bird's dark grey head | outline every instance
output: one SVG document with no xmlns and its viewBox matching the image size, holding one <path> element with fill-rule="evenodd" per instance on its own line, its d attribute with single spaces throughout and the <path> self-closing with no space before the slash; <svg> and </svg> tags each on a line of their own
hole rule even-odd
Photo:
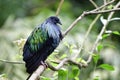
<svg viewBox="0 0 120 80">
<path fill-rule="evenodd" d="M 53 22 L 51 23 L 57 24 L 57 23 L 62 25 L 62 24 L 59 18 L 55 16 L 52 16 L 48 18 L 48 21 Z"/>
</svg>

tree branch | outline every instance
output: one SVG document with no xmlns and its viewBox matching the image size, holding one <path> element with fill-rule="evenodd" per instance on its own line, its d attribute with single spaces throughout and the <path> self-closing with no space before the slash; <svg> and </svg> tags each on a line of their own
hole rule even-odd
<svg viewBox="0 0 120 80">
<path fill-rule="evenodd" d="M 84 17 L 86 12 L 83 12 L 75 21 L 71 24 L 63 34 L 63 38 L 64 37 L 69 33 L 67 32 L 70 32 L 73 27 Z"/>
<path fill-rule="evenodd" d="M 26 64 L 24 62 L 16 61 L 11 61 L 0 59 L 1 62 L 7 63 L 18 64 Z"/>
<path fill-rule="evenodd" d="M 64 1 L 65 0 L 61 0 L 58 7 L 56 12 L 56 16 L 58 16 L 59 13 L 61 8 Z"/>
<path fill-rule="evenodd" d="M 48 61 L 47 63 L 49 68 L 54 71 L 58 71 L 61 67 L 67 63 L 75 65 L 79 67 L 80 68 L 89 66 L 86 64 L 82 64 L 84 63 L 74 61 L 68 58 L 64 58 L 60 63 L 58 61 L 58 65 L 55 67 L 53 67 Z"/>
<path fill-rule="evenodd" d="M 117 8 L 108 10 L 100 11 L 91 11 L 84 13 L 87 15 L 95 14 L 99 14 L 111 12 L 118 11 L 120 10 L 120 8 Z"/>
<path fill-rule="evenodd" d="M 48 66 L 48 68 L 49 68 L 54 71 L 58 71 L 65 63 L 67 63 L 76 65 L 80 68 L 89 66 L 86 64 L 84 64 L 76 62 L 68 58 L 64 58 L 56 67 L 54 67 L 48 62 L 46 62 Z M 42 72 L 47 68 L 42 65 L 40 65 L 34 73 L 33 71 L 33 74 L 27 79 L 30 80 L 34 80 L 38 79 L 38 77 L 41 73 L 42 75 Z"/>
<path fill-rule="evenodd" d="M 97 37 L 97 38 L 94 44 L 90 53 L 91 53 L 91 54 L 88 59 L 87 62 L 88 63 L 90 63 L 92 59 L 92 55 L 94 52 L 97 46 L 99 41 L 100 41 L 103 34 L 106 28 L 110 21 L 110 20 L 112 17 L 114 13 L 115 12 L 111 12 L 108 17 L 106 24 L 104 25 L 103 26 L 101 30 L 101 31 Z M 116 9 L 116 8 L 120 6 L 120 0 L 118 3 L 114 8 L 115 11 Z M 119 7 L 118 9 L 120 9 Z"/>
<path fill-rule="evenodd" d="M 43 71 L 47 68 L 42 65 L 40 65 L 34 73 L 33 71 L 33 73 L 28 80 L 34 80 L 38 79 L 39 75 L 43 73 Z"/>
<path fill-rule="evenodd" d="M 63 34 L 63 38 L 64 37 L 69 33 L 67 32 L 70 32 L 73 27 L 75 27 L 76 24 L 84 17 L 88 15 L 96 14 L 109 13 L 107 12 L 119 11 L 120 9 L 120 8 L 116 8 L 114 9 L 101 11 L 92 11 L 84 12 L 73 22 Z"/>
<path fill-rule="evenodd" d="M 68 33 L 69 32 L 70 32 L 73 27 L 75 27 L 76 24 L 84 17 L 88 15 L 96 14 L 100 14 L 109 12 L 114 13 L 112 12 L 120 10 L 120 8 L 115 7 L 114 9 L 101 11 L 96 11 L 99 10 L 109 4 L 107 3 L 103 5 L 102 6 L 90 11 L 86 12 L 84 12 L 74 21 L 73 22 L 63 34 L 63 39 Z M 54 67 L 48 63 L 47 63 L 50 69 L 54 70 L 55 71 L 60 69 L 66 62 L 71 63 L 78 66 L 79 68 L 87 66 L 88 65 L 84 65 L 80 63 L 78 63 L 74 61 L 67 58 L 64 59 L 59 63 L 57 67 Z M 42 65 L 41 64 L 38 68 L 31 76 L 28 80 L 36 80 L 38 76 L 42 74 L 42 73 L 46 68 Z M 100 39 L 97 38 L 96 42 L 95 43 L 91 52 L 93 51 L 94 53 L 94 49 L 96 48 L 97 45 L 95 44 L 98 43 Z M 102 27 L 105 29 L 102 29 L 102 30 L 99 36 L 101 36 L 104 32 L 104 30 L 105 30 L 107 25 L 109 22 L 108 22 L 105 27 Z M 60 10 L 59 9 L 61 8 L 61 4 L 64 2 L 61 2 L 60 6 L 59 4 L 60 8 L 58 6 L 58 9 L 56 14 L 57 16 Z M 87 61 L 87 63 L 91 62 L 92 58 L 91 54 Z M 112 16 L 107 19 L 109 20 Z M 114 3 L 114 0 L 113 1 Z"/>
<path fill-rule="evenodd" d="M 95 8 L 98 8 L 97 4 L 92 0 L 89 0 L 93 5 Z"/>
<path fill-rule="evenodd" d="M 116 1 L 114 0 L 111 1 L 95 9 L 91 10 L 92 11 L 97 11 L 105 7 L 106 6 L 107 6 L 112 3 Z"/>
<path fill-rule="evenodd" d="M 107 11 L 102 12 L 104 11 L 100 12 L 101 11 L 97 12 L 97 10 L 99 10 L 104 7 L 114 2 L 116 0 L 112 0 L 112 1 L 105 4 L 97 8 L 87 12 L 84 12 L 74 21 L 73 22 L 67 29 L 63 34 L 63 38 L 64 37 L 68 34 L 69 30 L 70 32 L 71 30 L 83 17 L 87 15 L 94 14 L 99 14 L 109 12 L 111 12 L 111 10 Z M 114 11 L 113 9 L 112 11 Z"/>
<path fill-rule="evenodd" d="M 74 59 L 76 59 L 79 55 L 83 49 L 84 45 L 89 34 L 92 28 L 95 23 L 99 18 L 101 14 L 97 15 L 96 17 L 91 24 L 90 24 L 88 29 L 82 42 L 78 52 L 75 54 Z M 82 56 L 82 55 L 81 54 L 81 56 Z"/>
</svg>

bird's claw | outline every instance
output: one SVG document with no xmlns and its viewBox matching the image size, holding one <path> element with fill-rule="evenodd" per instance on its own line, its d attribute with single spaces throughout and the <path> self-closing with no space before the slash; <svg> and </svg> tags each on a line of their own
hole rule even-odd
<svg viewBox="0 0 120 80">
<path fill-rule="evenodd" d="M 41 64 L 46 68 L 48 67 L 47 63 L 42 61 L 41 60 Z"/>
</svg>

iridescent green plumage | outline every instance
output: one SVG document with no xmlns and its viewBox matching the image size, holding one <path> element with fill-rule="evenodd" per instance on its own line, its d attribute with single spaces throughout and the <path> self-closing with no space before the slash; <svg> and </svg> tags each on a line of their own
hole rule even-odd
<svg viewBox="0 0 120 80">
<path fill-rule="evenodd" d="M 47 39 L 48 38 L 47 33 L 47 31 L 45 31 L 41 30 L 41 27 L 37 27 L 39 28 L 35 28 L 31 35 L 30 35 L 28 39 L 29 43 L 31 43 L 30 47 L 32 51 L 36 51 L 42 47 L 42 43 L 43 45 L 44 43 Z"/>
<path fill-rule="evenodd" d="M 47 20 L 37 27 L 36 27 L 28 38 L 24 46 L 23 53 L 23 59 L 26 63 L 27 71 L 29 73 L 31 73 L 36 70 L 38 66 L 42 64 L 41 62 L 44 62 L 46 59 L 54 50 L 59 44 L 59 43 L 62 38 L 62 34 L 60 30 L 60 27 L 56 24 L 61 22 L 59 20 L 57 17 L 51 17 L 47 19 Z"/>
</svg>

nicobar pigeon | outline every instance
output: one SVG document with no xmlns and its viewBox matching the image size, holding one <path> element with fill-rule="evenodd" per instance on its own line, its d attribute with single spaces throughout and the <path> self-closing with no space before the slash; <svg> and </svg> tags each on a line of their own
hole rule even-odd
<svg viewBox="0 0 120 80">
<path fill-rule="evenodd" d="M 38 65 L 42 65 L 47 58 L 56 48 L 59 44 L 63 37 L 61 31 L 60 27 L 56 24 L 61 24 L 61 23 L 58 17 L 54 16 L 52 16 L 50 17 L 44 21 L 44 22 L 34 29 L 28 38 L 23 48 L 23 60 L 25 61 L 26 71 L 30 74 L 31 74 L 40 66 Z"/>
</svg>

